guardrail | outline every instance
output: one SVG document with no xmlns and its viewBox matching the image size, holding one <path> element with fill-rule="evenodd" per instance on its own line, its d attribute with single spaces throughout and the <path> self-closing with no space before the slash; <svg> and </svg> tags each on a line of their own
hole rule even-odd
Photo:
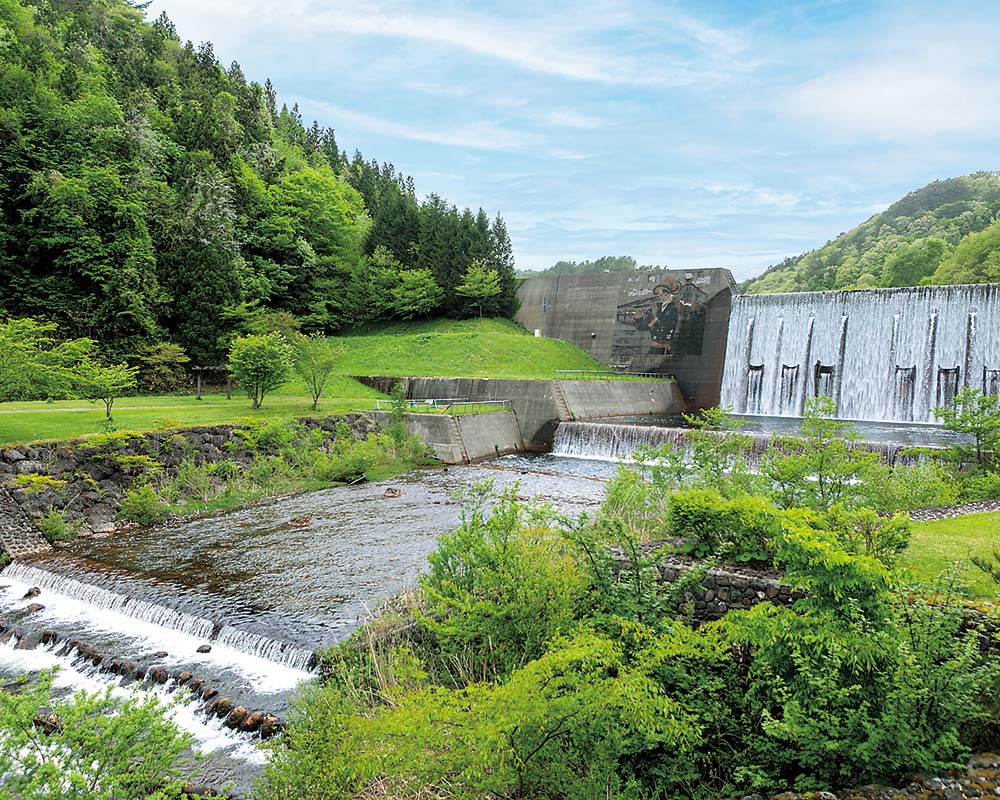
<svg viewBox="0 0 1000 800">
<path fill-rule="evenodd" d="M 676 377 L 672 374 L 645 372 L 631 372 L 607 370 L 554 370 L 555 379 L 560 380 L 663 380 L 671 381 Z"/>
<path fill-rule="evenodd" d="M 429 399 L 408 399 L 404 401 L 406 410 L 416 412 L 437 412 L 453 415 L 476 414 L 511 410 L 511 400 L 493 400 L 471 401 L 466 398 L 431 398 Z M 376 399 L 376 409 L 380 411 L 393 411 L 393 401 L 389 400 Z"/>
<path fill-rule="evenodd" d="M 511 410 L 511 400 L 488 400 L 486 401 L 461 401 L 452 403 L 444 408 L 444 413 L 454 415 L 474 414 L 507 411 Z"/>
<path fill-rule="evenodd" d="M 408 409 L 432 410 L 437 409 L 442 409 L 454 403 L 463 402 L 468 402 L 468 398 L 441 398 L 419 399 L 407 399 L 403 401 Z M 376 409 L 391 411 L 395 401 L 389 400 L 376 399 Z"/>
</svg>

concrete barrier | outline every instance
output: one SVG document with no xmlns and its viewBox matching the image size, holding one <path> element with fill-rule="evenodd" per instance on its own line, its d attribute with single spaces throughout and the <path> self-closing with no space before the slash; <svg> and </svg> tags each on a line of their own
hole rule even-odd
<svg viewBox="0 0 1000 800">
<path fill-rule="evenodd" d="M 683 410 L 683 400 L 676 383 L 668 381 L 536 380 L 474 378 L 446 378 L 412 377 L 395 379 L 387 377 L 357 377 L 359 381 L 371 386 L 391 389 L 396 381 L 402 381 L 408 399 L 463 398 L 473 401 L 509 400 L 517 421 L 526 450 L 547 451 L 551 449 L 555 430 L 559 422 L 604 417 L 652 414 L 677 414 Z"/>
<path fill-rule="evenodd" d="M 444 414 L 406 413 L 404 417 L 407 434 L 415 435 L 431 448 L 441 461 L 451 464 L 461 464 L 526 450 L 514 412 L 504 411 L 455 416 Z M 390 412 L 375 412 L 376 421 L 383 426 L 389 425 Z"/>
</svg>

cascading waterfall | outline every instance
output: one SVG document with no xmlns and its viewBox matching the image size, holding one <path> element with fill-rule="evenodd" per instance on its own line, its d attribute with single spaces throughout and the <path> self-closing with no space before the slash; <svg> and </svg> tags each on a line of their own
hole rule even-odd
<svg viewBox="0 0 1000 800">
<path fill-rule="evenodd" d="M 311 668 L 316 660 L 313 652 L 292 644 L 230 626 L 223 626 L 216 639 L 218 643 L 246 653 L 296 669 L 307 670 Z"/>
<path fill-rule="evenodd" d="M 145 600 L 23 563 L 15 562 L 4 571 L 4 577 L 37 587 L 98 609 L 114 612 L 130 618 L 180 632 L 196 638 L 226 646 L 245 654 L 265 659 L 293 669 L 308 670 L 314 662 L 313 652 L 295 645 L 228 625 L 221 626 L 211 619 L 170 608 L 161 604 Z"/>
<path fill-rule="evenodd" d="M 690 446 L 687 440 L 690 428 L 582 422 L 563 422 L 557 427 L 552 455 L 565 457 L 612 461 L 630 461 L 639 447 L 659 448 L 665 446 L 690 454 Z M 893 442 L 871 442 L 858 440 L 851 443 L 851 447 L 877 453 L 883 461 L 891 465 L 897 462 L 906 445 Z M 749 432 L 739 432 L 750 439 L 750 445 L 744 455 L 751 466 L 757 465 L 775 440 L 771 433 Z M 727 436 L 727 432 L 714 432 L 720 437 Z"/>
<path fill-rule="evenodd" d="M 773 416 L 801 416 L 806 398 L 823 394 L 834 398 L 838 418 L 873 421 L 934 423 L 933 406 L 949 404 L 961 387 L 972 387 L 991 394 L 1000 390 L 1000 285 L 979 285 L 745 296 L 733 298 L 721 402 L 739 414 Z"/>
<path fill-rule="evenodd" d="M 180 611 L 155 603 L 146 601 L 22 563 L 14 562 L 4 572 L 4 576 L 60 594 L 86 604 L 118 613 L 138 620 L 185 633 L 198 638 L 210 639 L 216 626 L 212 620 Z"/>
</svg>

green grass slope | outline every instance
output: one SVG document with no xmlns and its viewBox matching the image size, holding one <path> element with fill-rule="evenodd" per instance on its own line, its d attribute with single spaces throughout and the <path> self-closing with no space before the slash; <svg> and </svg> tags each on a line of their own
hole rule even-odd
<svg viewBox="0 0 1000 800">
<path fill-rule="evenodd" d="M 342 375 L 387 375 L 550 379 L 556 369 L 605 370 L 600 362 L 569 343 L 560 340 L 535 337 L 509 320 L 495 319 L 468 320 L 437 320 L 426 322 L 387 325 L 354 335 L 339 336 L 334 339 L 344 350 L 336 370 Z"/>
</svg>

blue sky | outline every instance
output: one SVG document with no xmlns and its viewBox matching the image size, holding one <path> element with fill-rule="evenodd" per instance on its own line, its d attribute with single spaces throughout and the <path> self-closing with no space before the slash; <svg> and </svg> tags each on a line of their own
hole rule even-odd
<svg viewBox="0 0 1000 800">
<path fill-rule="evenodd" d="M 399 2 L 279 0 L 153 0 L 148 16 L 167 11 L 183 40 L 212 41 L 223 64 L 237 59 L 250 80 L 272 79 L 283 102 L 298 104 L 305 120 L 335 128 L 340 147 L 389 162 L 414 177 L 420 197 L 434 191 L 454 204 L 501 214 L 508 224 L 518 267 L 539 270 L 559 260 L 624 255 L 672 268 L 726 266 L 740 279 L 756 275 L 766 266 L 822 244 L 930 180 L 1000 168 L 1000 4 L 988 2 L 660 2 L 653 0 L 580 0 L 576 2 Z"/>
</svg>

